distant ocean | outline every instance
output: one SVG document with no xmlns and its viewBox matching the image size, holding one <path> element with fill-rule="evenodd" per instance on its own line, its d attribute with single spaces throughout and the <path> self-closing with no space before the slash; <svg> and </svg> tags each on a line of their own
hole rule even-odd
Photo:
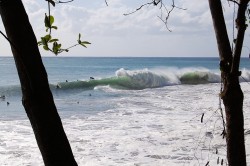
<svg viewBox="0 0 250 166">
<path fill-rule="evenodd" d="M 47 71 L 50 85 L 59 113 L 61 117 L 74 154 L 79 166 L 162 166 L 166 165 L 175 166 L 183 166 L 204 165 L 209 161 L 211 165 L 217 165 L 217 161 L 226 160 L 226 153 L 225 140 L 221 138 L 222 126 L 221 115 L 219 109 L 220 75 L 218 58 L 167 58 L 153 57 L 149 58 L 135 57 L 131 58 L 65 57 L 45 57 L 43 61 Z M 21 95 L 20 86 L 13 58 L 9 57 L 0 57 L 0 95 L 5 95 L 5 99 L 0 99 L 0 165 L 7 166 L 42 166 L 43 162 L 27 117 L 21 103 Z M 245 100 L 244 100 L 247 159 L 250 165 L 250 118 L 249 110 L 250 106 L 250 59 L 243 57 L 241 65 L 242 77 L 240 77 L 242 88 L 245 93 Z"/>
</svg>

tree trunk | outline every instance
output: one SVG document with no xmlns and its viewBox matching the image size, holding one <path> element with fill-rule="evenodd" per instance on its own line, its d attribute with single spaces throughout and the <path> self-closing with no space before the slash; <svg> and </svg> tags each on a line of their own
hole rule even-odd
<svg viewBox="0 0 250 166">
<path fill-rule="evenodd" d="M 65 133 L 53 99 L 53 97 L 49 87 L 47 75 L 45 68 L 44 68 L 34 33 L 29 21 L 21 0 L 0 0 L 0 12 L 7 35 L 11 43 L 12 50 L 20 79 L 23 96 L 22 101 L 26 112 L 28 116 L 36 138 L 40 150 L 45 164 L 47 166 L 76 166 L 77 164 L 75 160 L 69 143 Z"/>
<path fill-rule="evenodd" d="M 223 13 L 221 2 L 220 0 L 208 0 L 209 2 L 211 12 L 215 31 L 220 58 L 220 63 L 221 75 L 223 83 L 224 88 L 221 94 L 225 108 L 226 116 L 226 131 L 227 153 L 227 157 L 229 166 L 246 166 L 246 158 L 244 136 L 244 128 L 243 105 L 243 101 L 244 97 L 239 83 L 239 78 L 240 74 L 239 69 L 240 60 L 242 45 L 244 39 L 245 27 L 246 29 L 245 20 L 245 11 L 249 0 L 241 0 L 239 4 L 238 14 L 236 21 L 237 25 L 238 33 L 236 40 L 234 55 L 231 50 L 224 18 Z"/>
</svg>

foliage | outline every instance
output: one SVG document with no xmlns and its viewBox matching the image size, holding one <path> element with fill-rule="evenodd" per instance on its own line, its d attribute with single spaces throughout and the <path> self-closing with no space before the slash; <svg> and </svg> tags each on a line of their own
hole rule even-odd
<svg viewBox="0 0 250 166">
<path fill-rule="evenodd" d="M 44 24 L 46 29 L 46 33 L 47 32 L 49 33 L 42 37 L 40 41 L 38 41 L 38 45 L 43 47 L 44 50 L 49 51 L 57 55 L 63 52 L 68 52 L 69 50 L 70 49 L 76 46 L 80 45 L 86 48 L 87 48 L 87 45 L 91 44 L 90 42 L 81 40 L 81 34 L 79 33 L 77 41 L 77 43 L 67 48 L 62 48 L 62 44 L 60 42 L 59 44 L 59 39 L 53 38 L 52 35 L 52 30 L 57 30 L 58 28 L 58 27 L 54 25 L 55 19 L 50 13 L 50 6 L 51 4 L 54 8 L 56 3 L 67 3 L 72 1 L 65 2 L 52 0 L 46 0 L 44 1 L 48 1 L 48 10 L 49 14 L 47 15 L 45 12 Z"/>
</svg>

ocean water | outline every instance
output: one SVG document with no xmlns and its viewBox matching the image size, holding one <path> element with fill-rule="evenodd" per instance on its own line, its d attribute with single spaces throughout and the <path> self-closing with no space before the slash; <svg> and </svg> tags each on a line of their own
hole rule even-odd
<svg viewBox="0 0 250 166">
<path fill-rule="evenodd" d="M 218 58 L 101 58 L 55 57 L 53 58 L 42 58 L 44 62 L 55 101 L 74 154 L 79 166 L 162 166 L 166 165 L 175 166 L 180 165 L 184 166 L 203 165 L 207 164 L 214 165 L 221 164 L 226 165 L 226 153 L 225 140 L 221 135 L 223 128 L 220 108 L 219 93 L 221 89 Z M 13 59 L 9 57 L 0 57 L 0 95 L 5 95 L 5 99 L 0 99 L 0 163 L 4 166 L 42 166 L 43 162 L 30 125 L 21 103 L 21 95 L 19 82 Z M 245 115 L 245 128 L 247 156 L 248 163 L 250 163 L 250 122 L 250 114 L 248 110 L 250 106 L 250 59 L 243 58 L 241 66 L 242 75 L 241 80 L 241 85 L 245 95 L 244 105 Z"/>
</svg>

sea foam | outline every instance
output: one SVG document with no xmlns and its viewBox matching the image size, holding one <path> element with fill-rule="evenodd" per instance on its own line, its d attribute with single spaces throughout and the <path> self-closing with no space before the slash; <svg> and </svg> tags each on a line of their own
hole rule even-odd
<svg viewBox="0 0 250 166">
<path fill-rule="evenodd" d="M 137 90 L 117 90 L 109 91 L 108 88 L 100 89 L 112 93 L 120 93 L 124 94 L 115 98 L 109 98 L 107 101 L 115 107 L 97 114 L 81 117 L 75 112 L 70 116 L 62 118 L 63 124 L 71 145 L 75 158 L 79 165 L 84 166 L 106 166 L 110 165 L 117 166 L 128 166 L 132 165 L 143 166 L 149 166 L 153 165 L 157 166 L 168 165 L 174 166 L 185 165 L 205 165 L 209 160 L 211 165 L 216 165 L 218 157 L 226 162 L 225 139 L 220 135 L 223 129 L 220 112 L 218 111 L 218 104 L 220 84 L 202 84 L 198 85 L 188 85 L 168 86 L 160 88 L 148 89 L 141 90 L 139 94 Z M 41 156 L 35 141 L 29 122 L 26 120 L 17 120 L 4 120 L 0 121 L 0 137 L 1 141 L 0 146 L 0 161 L 1 165 L 12 166 L 24 165 L 39 166 L 43 165 Z M 242 88 L 246 95 L 246 100 L 244 103 L 244 109 L 249 108 L 250 89 L 248 84 L 243 83 Z M 249 155 L 250 138 L 246 131 L 246 150 Z M 246 121 L 245 128 L 249 129 L 250 125 L 249 120 L 249 113 L 246 112 L 245 117 Z M 203 124 L 200 119 L 204 113 Z M 250 163 L 250 156 L 248 155 L 247 160 Z M 214 154 L 217 148 L 219 154 Z"/>
</svg>

